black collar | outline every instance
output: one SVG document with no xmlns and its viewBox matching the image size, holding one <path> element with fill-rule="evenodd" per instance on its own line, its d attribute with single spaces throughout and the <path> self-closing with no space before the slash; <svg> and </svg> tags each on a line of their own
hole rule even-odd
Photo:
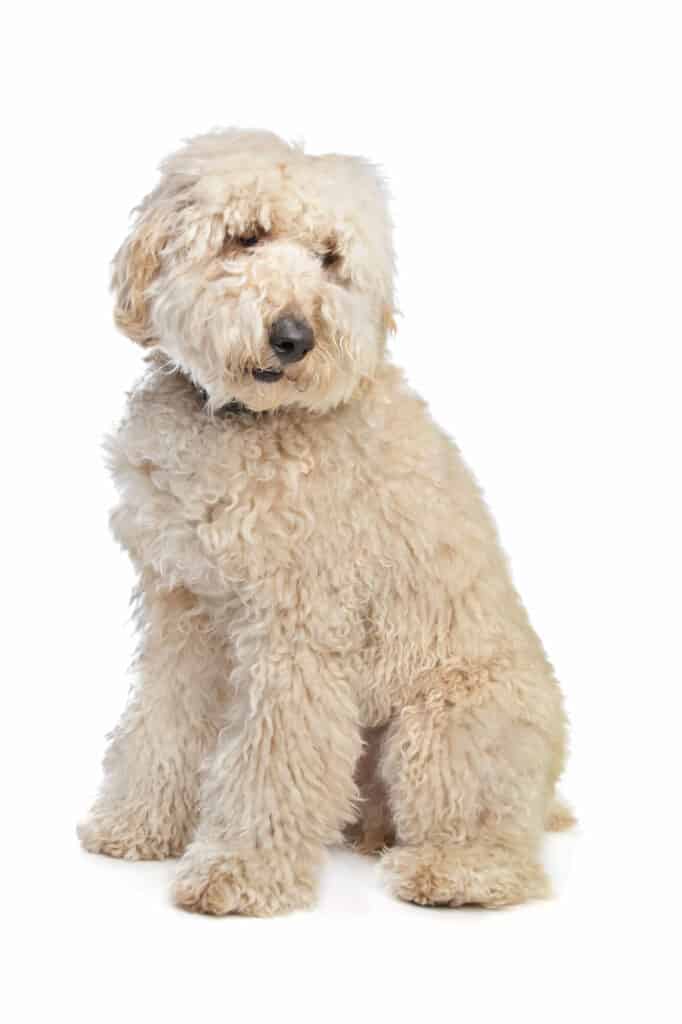
<svg viewBox="0 0 682 1024">
<path fill-rule="evenodd" d="M 230 414 L 243 414 L 250 413 L 255 415 L 254 411 L 250 409 L 238 400 L 234 399 L 212 411 L 212 415 L 221 417 Z M 208 393 L 204 388 L 197 384 L 187 375 L 182 374 L 195 391 L 204 407 L 208 407 L 209 399 Z"/>
<path fill-rule="evenodd" d="M 244 414 L 248 413 L 255 414 L 253 410 L 249 409 L 247 406 L 235 399 L 213 410 L 213 416 L 223 416 L 229 414 Z M 208 393 L 202 388 L 198 388 L 199 393 L 203 403 L 206 405 L 209 398 Z"/>
</svg>

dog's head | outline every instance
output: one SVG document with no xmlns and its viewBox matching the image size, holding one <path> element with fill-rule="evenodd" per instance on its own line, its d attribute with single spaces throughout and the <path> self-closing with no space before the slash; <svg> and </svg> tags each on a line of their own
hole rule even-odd
<svg viewBox="0 0 682 1024">
<path fill-rule="evenodd" d="M 384 352 L 387 331 L 393 326 L 393 261 L 390 225 L 382 185 L 373 168 L 361 159 L 334 155 L 311 156 L 270 134 L 224 131 L 197 137 L 163 163 L 160 185 L 141 203 L 133 229 L 115 258 L 113 276 L 117 324 L 131 339 L 161 352 L 206 391 L 213 408 L 235 399 L 257 412 L 291 404 L 322 411 L 348 399 L 359 386 L 374 375 Z"/>
</svg>

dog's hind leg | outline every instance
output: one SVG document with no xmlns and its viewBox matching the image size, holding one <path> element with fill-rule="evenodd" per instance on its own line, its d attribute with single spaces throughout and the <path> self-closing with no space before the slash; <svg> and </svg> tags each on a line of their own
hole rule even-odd
<svg viewBox="0 0 682 1024">
<path fill-rule="evenodd" d="M 536 687 L 525 685 L 538 669 L 495 660 L 477 666 L 471 663 L 448 684 L 448 680 L 402 709 L 389 727 L 381 764 L 395 822 L 397 846 L 384 855 L 383 862 L 395 894 L 418 904 L 457 906 L 467 904 L 497 907 L 547 895 L 549 888 L 538 854 L 557 768 L 556 731 L 561 729 L 550 691 L 544 703 Z M 539 709 L 535 713 L 525 700 L 534 691 Z"/>
<path fill-rule="evenodd" d="M 198 814 L 199 764 L 215 742 L 229 669 L 227 657 L 192 595 L 180 588 L 168 592 L 157 588 L 155 579 L 146 577 L 140 590 L 138 612 L 142 634 L 136 677 L 128 706 L 112 736 L 104 764 L 104 777 L 97 801 L 77 831 L 84 847 L 89 851 L 127 859 L 160 859 L 179 855 L 190 840 Z"/>
</svg>

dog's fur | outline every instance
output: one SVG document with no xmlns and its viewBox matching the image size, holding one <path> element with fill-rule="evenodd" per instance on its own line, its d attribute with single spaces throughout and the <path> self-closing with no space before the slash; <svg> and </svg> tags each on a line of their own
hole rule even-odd
<svg viewBox="0 0 682 1024">
<path fill-rule="evenodd" d="M 394 318 L 391 230 L 381 183 L 371 166 L 358 158 L 308 155 L 268 134 L 226 131 L 196 138 L 163 164 L 160 185 L 142 202 L 133 231 L 115 258 L 113 279 L 118 326 L 149 350 L 148 372 L 131 395 L 125 421 L 109 443 L 110 462 L 121 493 L 112 528 L 139 571 L 140 651 L 132 699 L 110 743 L 101 793 L 79 834 L 86 849 L 128 859 L 182 856 L 173 891 L 178 905 L 203 912 L 267 915 L 310 904 L 322 849 L 346 836 L 364 850 L 379 851 L 394 893 L 415 903 L 505 905 L 548 892 L 538 850 L 545 827 L 566 828 L 572 817 L 553 795 L 564 762 L 565 724 L 559 687 L 513 586 L 482 496 L 455 448 L 386 357 L 386 337 Z M 267 330 L 284 313 L 306 319 L 314 328 L 315 348 L 274 383 L 255 380 L 252 370 L 276 366 Z"/>
</svg>

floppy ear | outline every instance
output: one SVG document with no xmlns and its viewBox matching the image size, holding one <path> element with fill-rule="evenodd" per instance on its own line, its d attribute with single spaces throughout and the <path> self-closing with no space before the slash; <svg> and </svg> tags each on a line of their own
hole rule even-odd
<svg viewBox="0 0 682 1024">
<path fill-rule="evenodd" d="M 113 259 L 111 285 L 115 295 L 114 319 L 121 331 L 133 340 L 145 346 L 152 344 L 155 340 L 149 320 L 147 291 L 160 267 L 162 250 L 168 238 L 168 229 L 158 211 L 151 205 L 142 205 L 134 228 Z"/>
</svg>

